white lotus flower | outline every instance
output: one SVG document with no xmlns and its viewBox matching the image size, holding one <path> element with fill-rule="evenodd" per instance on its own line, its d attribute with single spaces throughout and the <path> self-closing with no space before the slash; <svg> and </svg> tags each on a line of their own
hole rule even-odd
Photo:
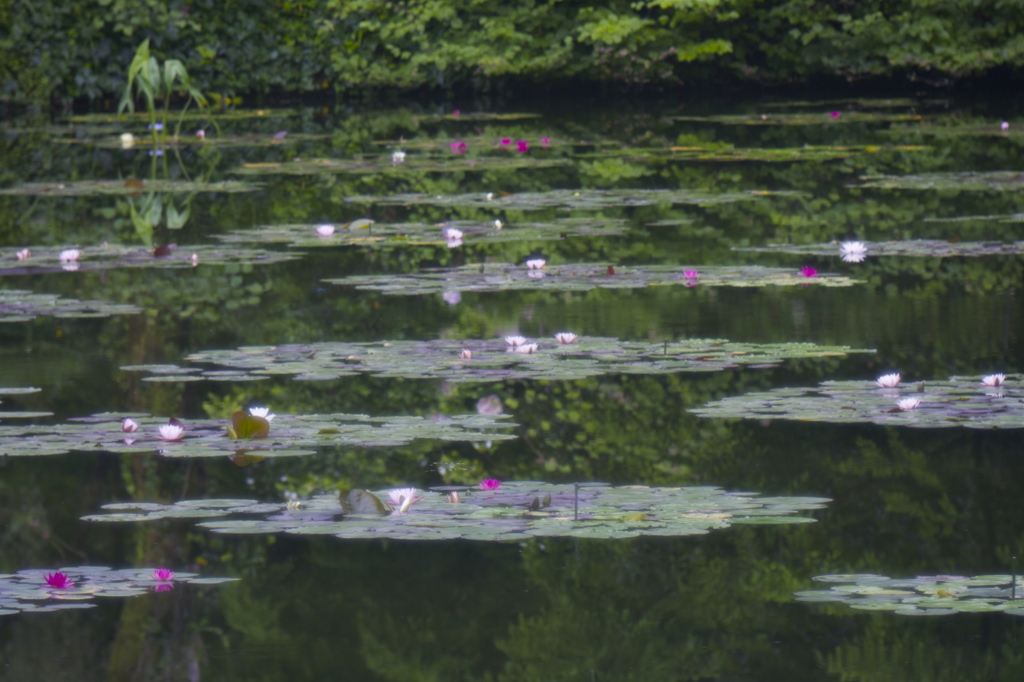
<svg viewBox="0 0 1024 682">
<path fill-rule="evenodd" d="M 526 265 L 528 270 L 539 270 L 545 268 L 546 264 L 546 259 L 531 259 L 526 261 Z"/>
<path fill-rule="evenodd" d="M 405 162 L 406 154 L 404 151 L 395 151 L 392 155 L 392 165 L 398 165 Z"/>
<path fill-rule="evenodd" d="M 128 433 L 133 433 L 137 431 L 139 427 L 138 423 L 130 418 L 126 418 L 122 424 L 122 431 Z"/>
<path fill-rule="evenodd" d="M 572 344 L 578 337 L 575 333 L 567 332 L 555 333 L 555 338 L 562 344 Z"/>
<path fill-rule="evenodd" d="M 472 359 L 473 355 L 472 351 L 468 349 L 463 349 L 458 353 L 458 357 L 465 360 Z"/>
<path fill-rule="evenodd" d="M 901 377 L 899 373 L 891 373 L 879 377 L 876 381 L 877 387 L 888 388 L 894 388 L 899 385 Z"/>
<path fill-rule="evenodd" d="M 416 497 L 416 493 L 419 492 L 416 488 L 402 488 L 398 489 L 388 490 L 389 502 L 392 506 L 398 507 L 397 512 L 399 514 L 404 513 L 414 503 L 422 499 L 422 497 Z"/>
<path fill-rule="evenodd" d="M 317 234 L 322 237 L 327 237 L 333 235 L 335 231 L 335 227 L 330 224 L 322 224 L 316 228 Z"/>
<path fill-rule="evenodd" d="M 23 249 L 16 253 L 17 260 L 22 261 L 27 260 L 31 256 L 31 252 L 27 249 Z"/>
<path fill-rule="evenodd" d="M 184 431 L 183 427 L 171 424 L 159 426 L 159 437 L 164 440 L 169 441 L 181 441 Z"/>
<path fill-rule="evenodd" d="M 506 336 L 504 339 L 506 344 L 510 346 L 518 346 L 527 343 L 527 340 L 524 336 Z"/>
<path fill-rule="evenodd" d="M 528 354 L 535 353 L 538 349 L 538 344 L 534 343 L 528 343 L 519 345 L 513 347 L 514 352 Z"/>
<path fill-rule="evenodd" d="M 898 408 L 902 411 L 908 411 L 917 408 L 921 402 L 920 398 L 916 397 L 908 397 L 900 400 L 897 403 Z"/>
<path fill-rule="evenodd" d="M 451 227 L 442 229 L 442 234 L 446 240 L 451 240 L 462 239 L 464 235 L 462 231 L 456 228 L 449 228 Z"/>
<path fill-rule="evenodd" d="M 986 386 L 993 387 L 1003 386 L 1006 377 L 1005 374 L 1000 373 L 998 374 L 988 375 L 982 378 L 981 383 Z"/>
<path fill-rule="evenodd" d="M 248 411 L 251 416 L 260 417 L 266 419 L 269 423 L 275 418 L 276 414 L 271 414 L 269 408 L 265 407 L 250 407 Z"/>
<path fill-rule="evenodd" d="M 840 255 L 843 261 L 856 263 L 865 260 L 867 253 L 867 247 L 862 242 L 856 241 L 844 242 L 840 244 Z"/>
<path fill-rule="evenodd" d="M 61 252 L 58 257 L 60 263 L 71 263 L 77 261 L 80 255 L 80 251 L 77 249 L 68 249 Z"/>
</svg>

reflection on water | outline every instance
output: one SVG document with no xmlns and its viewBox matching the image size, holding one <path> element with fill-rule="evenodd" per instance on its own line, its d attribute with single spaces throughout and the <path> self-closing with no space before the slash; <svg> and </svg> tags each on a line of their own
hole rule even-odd
<svg viewBox="0 0 1024 682">
<path fill-rule="evenodd" d="M 818 680 L 1020 679 L 1016 617 L 998 613 L 919 618 L 794 601 L 793 593 L 820 588 L 811 577 L 840 572 L 896 576 L 1006 574 L 1024 550 L 1016 482 L 1024 473 L 1020 430 L 908 429 L 867 424 L 701 418 L 687 411 L 723 398 L 899 372 L 910 382 L 931 381 L 1022 371 L 1021 254 L 937 257 L 934 249 L 878 255 L 869 243 L 924 238 L 955 244 L 1019 241 L 1019 195 L 960 172 L 1021 170 L 1020 137 L 996 137 L 971 105 L 848 101 L 837 118 L 828 107 L 727 104 L 720 111 L 682 112 L 637 102 L 585 112 L 549 109 L 538 118 L 452 120 L 418 109 L 335 113 L 296 109 L 284 118 L 224 122 L 224 144 L 190 139 L 160 161 L 167 180 L 258 181 L 254 192 L 168 194 L 159 216 L 139 200 L 101 194 L 0 196 L 0 287 L 122 306 L 126 314 L 97 318 L 37 317 L 0 326 L 0 388 L 40 387 L 38 392 L 0 396 L 0 412 L 53 412 L 41 424 L 108 411 L 221 421 L 253 403 L 287 414 L 456 415 L 496 405 L 517 424 L 515 440 L 318 448 L 316 456 L 268 459 L 244 455 L 191 460 L 88 451 L 45 457 L 0 457 L 0 572 L 82 566 L 147 567 L 241 579 L 212 589 L 187 584 L 73 611 L 0 615 L 0 680 L 285 679 L 695 680 L 704 679 Z M 813 523 L 773 527 L 737 524 L 702 535 L 614 540 L 534 538 L 505 544 L 212 534 L 188 519 L 121 525 L 80 521 L 110 503 L 237 498 L 279 503 L 343 489 L 472 483 L 484 478 L 670 486 L 709 485 L 758 493 L 832 498 Z M 596 374 L 573 380 L 508 379 L 470 384 L 427 378 L 269 376 L 259 381 L 150 382 L 122 365 L 189 365 L 189 353 L 285 344 L 444 340 L 456 351 L 507 336 L 549 339 L 559 332 L 657 344 L 687 339 L 722 339 L 747 344 L 806 342 L 876 351 L 698 373 Z M 149 177 L 147 149 L 121 149 L 118 140 L 132 125 L 94 121 L 70 144 L 54 140 L 69 133 L 29 119 L 8 134 L 0 185 Z M 451 282 L 420 296 L 396 296 L 323 284 L 324 279 L 409 274 L 425 268 L 525 262 L 545 259 L 531 290 L 468 291 Z M 233 256 L 180 269 L 88 267 L 90 250 L 104 243 L 141 249 L 151 243 Z M 669 286 L 544 290 L 558 264 L 599 263 L 595 277 L 606 281 L 638 265 L 679 266 L 679 283 Z M 754 265 L 851 277 L 855 286 L 716 287 L 708 274 L 717 265 Z M 80 271 L 19 269 L 17 251 L 45 254 L 73 247 L 82 253 Z M 339 246 L 316 236 L 315 226 L 365 220 L 377 221 Z M 859 263 L 811 246 L 857 240 L 870 245 Z M 250 247 L 299 257 L 247 262 Z M 630 190 L 660 190 L 661 201 L 629 201 Z M 772 244 L 804 247 L 763 253 L 732 250 Z M 443 227 L 462 230 L 462 244 L 447 244 Z M 498 222 L 501 240 L 473 238 Z M 918 179 L 942 178 L 941 189 L 921 189 Z M 866 176 L 886 176 L 886 188 L 864 185 Z M 423 196 L 393 204 L 365 197 Z M 613 234 L 594 236 L 591 225 L 613 225 Z M 0 418 L 3 430 L 32 421 Z M 917 176 L 913 188 L 888 176 Z M 243 241 L 257 227 L 267 240 Z"/>
</svg>

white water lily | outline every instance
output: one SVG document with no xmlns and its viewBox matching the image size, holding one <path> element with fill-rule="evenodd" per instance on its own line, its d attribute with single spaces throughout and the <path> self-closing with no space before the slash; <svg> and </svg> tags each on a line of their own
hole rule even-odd
<svg viewBox="0 0 1024 682">
<path fill-rule="evenodd" d="M 494 194 L 492 193 L 487 193 L 485 196 L 486 200 L 490 201 L 493 200 L 494 196 Z"/>
<path fill-rule="evenodd" d="M 849 241 L 840 244 L 840 255 L 843 261 L 857 263 L 862 261 L 866 258 L 867 252 L 867 248 L 864 243 L 857 241 Z"/>
<path fill-rule="evenodd" d="M 163 425 L 158 428 L 160 438 L 166 441 L 178 441 L 182 438 L 184 431 L 183 427 L 172 424 L 166 424 L 168 425 Z"/>
<path fill-rule="evenodd" d="M 126 418 L 122 424 L 122 431 L 128 433 L 133 433 L 137 431 L 139 427 L 138 423 L 130 418 Z"/>
<path fill-rule="evenodd" d="M 404 513 L 414 503 L 422 499 L 422 497 L 415 497 L 419 491 L 415 488 L 407 488 L 393 489 L 388 491 L 389 503 L 393 506 L 398 507 L 397 513 Z"/>
<path fill-rule="evenodd" d="M 567 332 L 555 333 L 555 338 L 562 344 L 572 344 L 578 337 L 575 333 Z"/>
<path fill-rule="evenodd" d="M 456 228 L 452 228 L 448 227 L 442 229 L 442 234 L 446 240 L 461 240 L 465 234 L 462 231 Z"/>
<path fill-rule="evenodd" d="M 503 225 L 502 221 L 499 219 L 494 220 L 494 225 L 495 229 L 500 230 L 502 229 Z"/>
<path fill-rule="evenodd" d="M 528 270 L 539 270 L 545 268 L 546 264 L 546 259 L 531 259 L 526 261 L 526 265 Z"/>
<path fill-rule="evenodd" d="M 998 374 L 988 375 L 982 378 L 981 383 L 986 386 L 993 387 L 1002 386 L 1004 383 L 1006 378 L 1005 374 L 999 373 Z"/>
<path fill-rule="evenodd" d="M 58 257 L 60 263 L 71 263 L 77 261 L 80 255 L 80 251 L 77 249 L 62 250 Z"/>
<path fill-rule="evenodd" d="M 903 411 L 911 410 L 917 408 L 921 402 L 920 398 L 916 397 L 908 397 L 900 400 L 897 403 L 898 408 Z"/>
<path fill-rule="evenodd" d="M 522 336 L 514 335 L 504 337 L 505 343 L 510 346 L 518 346 L 527 343 L 527 339 Z"/>
<path fill-rule="evenodd" d="M 134 145 L 134 137 L 132 133 L 124 133 L 120 135 L 120 143 L 122 149 L 131 149 Z"/>
<path fill-rule="evenodd" d="M 899 385 L 901 377 L 899 373 L 891 373 L 879 377 L 876 381 L 877 386 L 884 388 L 894 388 Z"/>
<path fill-rule="evenodd" d="M 1009 128 L 1009 123 L 1005 121 L 1001 123 L 1000 128 L 1003 131 L 1007 131 Z"/>
<path fill-rule="evenodd" d="M 199 262 L 199 258 L 197 254 L 193 253 L 190 258 L 193 267 L 197 266 Z"/>
<path fill-rule="evenodd" d="M 514 350 L 514 352 L 528 354 L 536 352 L 538 349 L 538 344 L 534 343 L 526 343 L 514 346 L 511 350 Z"/>
<path fill-rule="evenodd" d="M 458 353 L 458 357 L 465 360 L 472 359 L 473 355 L 472 351 L 468 349 L 463 349 Z"/>
<path fill-rule="evenodd" d="M 31 256 L 31 252 L 27 249 L 23 249 L 16 253 L 17 260 L 22 261 L 27 260 Z"/>
<path fill-rule="evenodd" d="M 251 416 L 260 417 L 266 419 L 269 423 L 275 418 L 276 414 L 271 414 L 269 408 L 265 407 L 250 407 L 248 411 Z"/>
<path fill-rule="evenodd" d="M 463 239 L 453 239 L 446 242 L 447 248 L 457 248 L 463 244 Z"/>
<path fill-rule="evenodd" d="M 334 226 L 330 224 L 322 224 L 316 228 L 316 231 L 319 236 L 324 237 L 330 236 L 334 234 L 335 230 Z"/>
<path fill-rule="evenodd" d="M 395 151 L 392 155 L 392 165 L 398 165 L 405 162 L 406 154 L 404 151 Z"/>
</svg>

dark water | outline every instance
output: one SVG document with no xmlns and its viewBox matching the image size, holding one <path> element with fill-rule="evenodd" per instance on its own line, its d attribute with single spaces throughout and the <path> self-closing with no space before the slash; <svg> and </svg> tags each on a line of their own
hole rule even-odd
<svg viewBox="0 0 1024 682">
<path fill-rule="evenodd" d="M 322 448 L 315 457 L 267 460 L 240 469 L 226 459 L 182 460 L 98 452 L 0 459 L 0 571 L 100 565 L 117 568 L 162 566 L 240 581 L 120 599 L 98 597 L 96 609 L 0 615 L 0 680 L 100 680 L 1018 680 L 1024 672 L 1020 617 L 998 613 L 919 618 L 794 601 L 793 592 L 823 588 L 811 578 L 829 573 L 874 573 L 892 576 L 1004 574 L 1024 558 L 1024 523 L 1020 503 L 1024 445 L 1020 430 L 912 429 L 864 425 L 700 419 L 685 411 L 726 396 L 835 379 L 870 380 L 892 370 L 915 382 L 1023 370 L 1022 256 L 874 258 L 853 266 L 831 256 L 736 252 L 731 247 L 857 239 L 1021 240 L 1021 185 L 995 191 L 865 189 L 861 176 L 1022 169 L 1022 118 L 977 100 L 723 103 L 714 107 L 662 102 L 530 107 L 542 117 L 507 121 L 438 119 L 448 109 L 298 110 L 276 118 L 223 122 L 221 135 L 256 135 L 238 146 L 187 146 L 153 168 L 145 149 L 67 142 L 75 137 L 110 140 L 131 126 L 43 129 L 38 119 L 4 123 L 0 184 L 156 176 L 230 179 L 240 165 L 389 153 L 394 143 L 413 156 L 430 140 L 444 153 L 452 139 L 530 140 L 532 157 L 566 161 L 550 169 L 262 176 L 260 192 L 233 194 L 196 193 L 184 229 L 155 228 L 156 243 L 212 243 L 211 235 L 262 225 L 351 221 L 550 220 L 565 214 L 353 204 L 353 195 L 488 193 L 587 188 L 795 191 L 736 203 L 606 208 L 599 215 L 627 221 L 632 230 L 621 236 L 480 245 L 310 248 L 300 260 L 252 268 L 204 266 L 191 270 L 120 270 L 4 276 L 0 287 L 135 304 L 146 312 L 100 319 L 39 319 L 0 325 L 0 387 L 40 386 L 39 394 L 3 397 L 3 408 L 52 411 L 54 421 L 106 411 L 136 411 L 185 419 L 220 418 L 253 400 L 284 414 L 344 412 L 383 415 L 472 413 L 480 397 L 498 395 L 518 424 L 517 439 L 488 447 L 426 441 L 390 448 Z M 484 477 L 561 482 L 596 479 L 617 484 L 720 486 L 737 491 L 832 498 L 811 524 L 732 527 L 686 537 L 615 540 L 539 539 L 521 543 L 379 541 L 279 535 L 216 535 L 188 520 L 116 525 L 80 521 L 111 502 L 240 497 L 273 501 L 338 489 L 474 482 Z M 497 337 L 514 332 L 541 339 L 561 330 L 631 340 L 718 338 L 754 343 L 804 341 L 875 350 L 871 353 L 720 372 L 449 385 L 436 380 L 347 377 L 328 382 L 152 383 L 121 365 L 177 362 L 198 350 L 302 342 Z M 438 296 L 391 296 L 323 283 L 324 278 L 491 261 L 519 263 L 538 252 L 554 263 L 811 266 L 864 280 L 854 287 L 668 287 L 580 292 L 465 292 L 454 306 Z M 124 197 L 1 196 L 0 255 L 10 258 L 11 246 L 140 243 Z M 721 156 L 728 147 L 744 149 L 846 148 L 826 161 L 749 161 Z M 673 116 L 798 114 L 810 117 L 798 126 L 675 120 Z M 670 158 L 664 149 L 703 146 L 712 158 Z M 288 129 L 284 143 L 251 144 Z"/>
</svg>

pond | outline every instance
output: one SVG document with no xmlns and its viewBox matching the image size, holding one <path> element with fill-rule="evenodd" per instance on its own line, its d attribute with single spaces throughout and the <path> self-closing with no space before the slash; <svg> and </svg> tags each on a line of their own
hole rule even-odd
<svg viewBox="0 0 1024 682">
<path fill-rule="evenodd" d="M 1024 528 L 1018 482 L 1024 479 L 1024 202 L 1024 113 L 985 101 L 929 96 L 830 100 L 455 102 L 387 107 L 368 104 L 190 113 L 177 138 L 107 114 L 4 120 L 0 182 L 0 679 L 435 680 L 1018 680 L 1024 672 L 1018 651 L 1024 608 Z"/>
</svg>

